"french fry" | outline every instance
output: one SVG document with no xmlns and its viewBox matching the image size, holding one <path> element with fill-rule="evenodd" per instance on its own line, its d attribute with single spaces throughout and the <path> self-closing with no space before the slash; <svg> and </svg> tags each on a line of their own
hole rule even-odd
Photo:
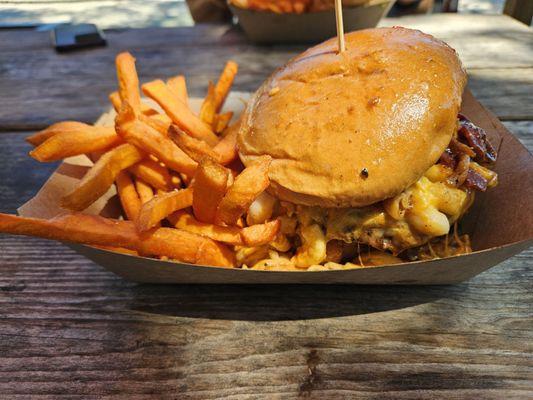
<svg viewBox="0 0 533 400">
<path fill-rule="evenodd" d="M 150 201 L 154 196 L 154 192 L 151 186 L 142 180 L 136 178 L 135 183 L 135 187 L 137 191 L 138 195 L 140 199 L 141 205 Z"/>
<path fill-rule="evenodd" d="M 181 209 L 186 208 L 191 206 L 193 201 L 193 193 L 192 189 L 188 188 L 177 191 L 174 191 L 153 197 L 150 201 L 142 205 L 140 212 L 136 221 L 136 226 L 140 232 L 146 231 L 152 228 L 161 221 L 174 212 Z"/>
<path fill-rule="evenodd" d="M 118 84 L 118 90 L 122 104 L 125 100 L 132 106 L 134 110 L 139 111 L 141 110 L 141 104 L 139 88 L 139 81 L 135 65 L 135 59 L 129 52 L 124 52 L 117 55 L 116 60 L 116 65 Z"/>
<path fill-rule="evenodd" d="M 139 179 L 135 179 L 135 186 L 140 199 L 141 205 L 142 205 L 148 202 L 152 199 L 154 198 L 154 192 L 151 186 Z M 162 224 L 158 223 L 153 226 L 156 227 L 160 227 L 161 225 Z"/>
<path fill-rule="evenodd" d="M 284 13 L 292 13 L 294 12 L 293 5 L 291 1 L 283 1 L 283 0 L 279 2 L 279 5 Z"/>
<path fill-rule="evenodd" d="M 242 214 L 244 214 L 256 197 L 266 189 L 270 183 L 268 175 L 268 171 L 271 161 L 271 156 L 261 156 L 247 166 L 235 179 L 233 184 L 228 190 L 222 199 L 218 207 L 215 219 L 215 223 L 220 224 L 234 225 Z"/>
<path fill-rule="evenodd" d="M 215 145 L 218 141 L 217 137 L 213 132 L 211 128 L 195 115 L 192 112 L 187 105 L 176 97 L 162 80 L 156 80 L 142 85 L 142 89 L 145 95 L 156 101 L 175 124 L 192 136 L 205 141 L 211 145 Z"/>
<path fill-rule="evenodd" d="M 5 214 L 0 214 L 0 232 L 18 235 L 24 235 L 77 243 L 82 243 L 92 245 L 101 245 L 106 246 L 112 244 L 117 247 L 124 247 L 130 249 L 136 249 L 138 246 L 138 235 L 133 222 L 109 219 L 98 216 L 79 213 L 62 215 L 49 220 L 28 218 Z"/>
<path fill-rule="evenodd" d="M 37 161 L 44 162 L 57 161 L 69 157 L 108 149 L 117 145 L 122 141 L 116 133 L 114 127 L 94 126 L 86 125 L 83 129 L 67 130 L 58 132 L 39 145 L 28 154 Z"/>
<path fill-rule="evenodd" d="M 241 229 L 241 236 L 245 245 L 250 247 L 263 245 L 269 243 L 275 239 L 280 230 L 281 224 L 280 220 L 273 220 L 262 224 L 258 224 L 249 226 Z"/>
<path fill-rule="evenodd" d="M 219 155 L 205 142 L 188 135 L 175 125 L 170 125 L 168 132 L 168 137 L 194 161 L 198 162 L 207 156 L 218 161 Z"/>
<path fill-rule="evenodd" d="M 165 113 L 161 113 L 142 101 L 134 57 L 125 51 L 116 57 L 118 91 L 110 94 L 108 98 L 117 112 L 115 127 L 97 127 L 73 121 L 67 121 L 56 124 L 27 138 L 28 142 L 35 146 L 30 155 L 40 161 L 54 161 L 85 153 L 96 162 L 80 181 L 75 189 L 61 199 L 61 206 L 72 211 L 84 210 L 97 200 L 115 183 L 125 216 L 128 220 L 121 221 L 76 213 L 60 216 L 51 220 L 32 219 L 0 214 L 0 232 L 28 235 L 87 244 L 132 255 L 148 255 L 163 259 L 226 267 L 234 267 L 236 262 L 234 252 L 222 243 L 249 247 L 262 246 L 274 240 L 280 228 L 280 222 L 275 221 L 244 227 L 242 215 L 260 188 L 268 184 L 268 166 L 270 160 L 261 159 L 237 175 L 242 168 L 240 163 L 233 165 L 234 172 L 220 165 L 233 162 L 237 156 L 236 145 L 237 129 L 227 129 L 233 112 L 220 113 L 233 82 L 238 66 L 231 60 L 225 66 L 216 84 L 209 83 L 208 93 L 198 116 L 190 110 L 185 78 L 181 75 L 169 79 L 165 85 L 160 79 L 143 85 L 142 91 L 159 104 Z M 184 229 L 161 228 L 160 221 L 166 218 Z M 227 132 L 220 141 L 215 133 Z M 176 186 L 187 187 L 178 191 L 171 191 Z M 187 207 L 192 207 L 191 212 L 184 212 Z"/>
<path fill-rule="evenodd" d="M 166 191 L 170 191 L 174 186 L 172 182 L 172 178 L 167 168 L 157 162 L 150 159 L 146 159 L 128 168 L 128 171 L 138 178 L 157 189 L 160 189 Z"/>
<path fill-rule="evenodd" d="M 205 237 L 181 230 L 169 228 L 159 228 L 142 234 L 139 248 L 139 252 L 143 254 L 165 256 L 169 258 L 189 263 L 212 266 L 227 267 L 234 267 L 236 262 L 234 252 L 222 244 Z"/>
<path fill-rule="evenodd" d="M 179 211 L 171 215 L 170 221 L 179 229 L 198 234 L 209 238 L 218 241 L 233 245 L 249 246 L 250 247 L 267 244 L 274 240 L 280 229 L 280 221 L 276 220 L 243 228 L 232 226 L 225 226 L 225 227 L 198 221 L 191 215 L 183 211 Z"/>
<path fill-rule="evenodd" d="M 175 125 L 171 125 L 168 131 L 169 138 L 191 158 L 197 162 L 198 162 L 206 156 L 213 159 L 222 165 L 226 165 L 233 161 L 237 156 L 236 137 L 237 139 L 237 129 L 230 128 L 227 133 L 213 149 L 205 142 L 194 138 L 186 134 Z"/>
<path fill-rule="evenodd" d="M 34 236 L 48 239 L 93 245 L 107 246 L 111 243 L 115 246 L 137 251 L 142 254 L 168 257 L 168 258 L 190 263 L 227 267 L 232 267 L 236 264 L 233 252 L 223 245 L 207 238 L 192 233 L 170 228 L 158 228 L 140 235 L 137 231 L 133 222 L 109 219 L 98 216 L 77 213 L 60 216 L 50 220 L 27 218 L 5 214 L 0 214 L 0 232 L 18 235 Z"/>
<path fill-rule="evenodd" d="M 224 227 L 199 221 L 192 216 L 183 210 L 173 213 L 168 219 L 176 228 L 207 237 L 214 240 L 234 245 L 243 245 L 243 241 L 240 232 L 241 232 L 241 228 L 233 226 L 229 227 Z"/>
<path fill-rule="evenodd" d="M 214 161 L 208 158 L 204 158 L 200 163 L 198 168 L 194 177 L 194 183 L 192 187 L 194 192 L 192 205 L 195 217 L 200 221 L 210 223 L 214 223 L 219 204 L 226 192 L 228 180 L 230 174 L 228 170 Z"/>
<path fill-rule="evenodd" d="M 122 102 L 120 95 L 118 91 L 114 91 L 116 92 L 112 92 L 109 96 L 109 99 L 115 111 L 117 112 L 120 110 Z M 160 115 L 157 110 L 154 109 L 145 103 L 141 101 L 141 111 L 143 115 L 149 116 L 153 116 Z"/>
<path fill-rule="evenodd" d="M 75 121 L 64 121 L 53 124 L 45 129 L 35 133 L 35 134 L 26 137 L 26 141 L 34 146 L 37 146 L 41 144 L 51 137 L 58 133 L 67 131 L 72 132 L 82 131 L 86 129 L 90 125 L 83 123 Z"/>
<path fill-rule="evenodd" d="M 213 150 L 218 156 L 217 160 L 223 165 L 227 165 L 237 158 L 237 136 L 239 128 L 239 122 L 229 127 L 226 131 L 225 135 L 213 149 Z"/>
<path fill-rule="evenodd" d="M 125 213 L 128 220 L 135 221 L 138 216 L 141 206 L 141 201 L 134 184 L 129 174 L 125 171 L 121 171 L 117 176 L 116 181 L 117 190 L 122 207 Z"/>
<path fill-rule="evenodd" d="M 230 0 L 230 3 L 233 4 L 238 7 L 241 8 L 245 9 L 250 8 L 249 0 Z"/>
<path fill-rule="evenodd" d="M 152 115 L 150 119 L 155 120 L 157 120 L 165 124 L 167 126 L 167 130 L 168 128 L 172 122 L 172 120 L 165 114 L 161 113 L 157 113 L 157 114 Z"/>
<path fill-rule="evenodd" d="M 225 66 L 220 76 L 215 88 L 215 112 L 219 113 L 221 110 L 229 93 L 235 77 L 238 71 L 238 65 L 233 61 L 228 61 Z"/>
<path fill-rule="evenodd" d="M 267 4 L 266 8 L 271 11 L 278 14 L 283 14 L 284 12 L 282 7 L 275 4 L 274 4 L 268 3 L 270 4 Z"/>
<path fill-rule="evenodd" d="M 169 88 L 173 93 L 180 100 L 185 104 L 188 105 L 189 100 L 188 93 L 185 76 L 181 75 L 177 75 L 179 76 L 172 77 L 167 80 L 167 84 Z"/>
<path fill-rule="evenodd" d="M 234 113 L 231 111 L 220 114 L 216 114 L 213 124 L 214 128 L 216 134 L 221 134 L 227 127 L 232 118 Z"/>
<path fill-rule="evenodd" d="M 209 126 L 213 126 L 214 117 L 216 113 L 215 94 L 216 96 L 215 89 L 215 85 L 210 81 L 208 84 L 208 90 L 207 94 L 202 103 L 199 115 L 202 121 L 209 125 Z"/>
<path fill-rule="evenodd" d="M 157 114 L 150 117 L 143 115 L 139 115 L 139 120 L 145 123 L 156 130 L 164 136 L 166 136 L 168 129 L 172 122 L 165 114 Z"/>
<path fill-rule="evenodd" d="M 166 117 L 166 115 L 162 114 L 161 114 L 156 110 L 151 107 L 145 103 L 143 102 L 141 102 L 141 111 L 143 115 L 150 117 L 162 116 Z"/>
<path fill-rule="evenodd" d="M 114 110 L 117 112 L 119 111 L 121 107 L 122 101 L 118 92 L 119 91 L 115 91 L 111 93 L 110 93 L 108 97 L 108 98 L 112 105 Z"/>
<path fill-rule="evenodd" d="M 85 209 L 104 194 L 114 182 L 119 172 L 135 164 L 144 158 L 145 154 L 130 144 L 123 144 L 106 153 L 98 160 L 80 181 L 76 189 L 62 199 L 61 204 L 64 208 L 74 211 L 80 211 Z"/>
<path fill-rule="evenodd" d="M 117 132 L 125 141 L 134 145 L 155 156 L 169 168 L 178 172 L 182 172 L 189 175 L 193 175 L 198 164 L 193 160 L 168 138 L 162 135 L 153 128 L 146 124 L 136 118 L 132 109 L 126 101 L 116 119 L 116 126 Z"/>
</svg>

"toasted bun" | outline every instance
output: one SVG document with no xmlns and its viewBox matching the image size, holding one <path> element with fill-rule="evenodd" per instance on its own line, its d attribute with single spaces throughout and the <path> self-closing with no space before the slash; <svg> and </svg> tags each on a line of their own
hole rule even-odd
<svg viewBox="0 0 533 400">
<path fill-rule="evenodd" d="M 443 42 L 419 31 L 396 27 L 358 31 L 346 35 L 347 52 L 337 54 L 337 41 L 332 39 L 307 50 L 272 75 L 255 94 L 246 109 L 238 137 L 239 154 L 245 165 L 259 155 L 269 154 L 273 159 L 270 171 L 271 193 L 284 200 L 299 204 L 333 207 L 358 207 L 368 205 L 396 195 L 420 178 L 426 170 L 436 162 L 447 146 L 457 127 L 457 117 L 466 80 L 466 74 L 455 51 Z"/>
</svg>

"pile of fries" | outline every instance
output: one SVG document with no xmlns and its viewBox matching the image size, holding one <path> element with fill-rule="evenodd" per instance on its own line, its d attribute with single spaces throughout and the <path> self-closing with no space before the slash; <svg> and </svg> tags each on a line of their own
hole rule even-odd
<svg viewBox="0 0 533 400">
<path fill-rule="evenodd" d="M 267 11 L 279 14 L 290 13 L 298 14 L 330 10 L 334 9 L 334 0 L 230 0 L 230 3 L 240 8 L 261 11 Z M 371 0 L 343 0 L 343 6 L 358 6 L 368 2 Z"/>
<path fill-rule="evenodd" d="M 28 235 L 97 246 L 125 253 L 220 267 L 237 267 L 236 250 L 267 245 L 277 237 L 281 224 L 276 218 L 249 224 L 245 215 L 251 205 L 269 186 L 268 170 L 271 160 L 269 156 L 258 157 L 256 161 L 244 168 L 237 156 L 236 141 L 238 123 L 231 125 L 232 112 L 221 112 L 239 67 L 232 61 L 227 62 L 216 84 L 210 83 L 199 113 L 190 109 L 185 78 L 180 75 L 164 81 L 155 80 L 141 85 L 142 94 L 156 102 L 162 112 L 142 101 L 134 57 L 127 52 L 116 56 L 118 91 L 108 96 L 116 112 L 115 126 L 95 126 L 73 121 L 59 122 L 27 138 L 35 148 L 30 152 L 31 157 L 41 162 L 55 161 L 74 156 L 86 154 L 94 163 L 72 192 L 61 199 L 61 206 L 69 212 L 50 220 L 29 218 L 0 214 L 0 232 Z M 123 208 L 123 221 L 80 213 L 109 191 L 114 184 Z"/>
<path fill-rule="evenodd" d="M 311 11 L 312 0 L 230 0 L 230 3 L 240 8 L 261 11 L 268 11 L 280 14 L 287 13 L 291 13 L 300 14 Z"/>
</svg>

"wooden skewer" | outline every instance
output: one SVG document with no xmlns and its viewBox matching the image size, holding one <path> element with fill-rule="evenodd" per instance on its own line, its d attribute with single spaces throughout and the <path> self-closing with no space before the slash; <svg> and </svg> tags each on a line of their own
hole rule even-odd
<svg viewBox="0 0 533 400">
<path fill-rule="evenodd" d="M 338 43 L 339 53 L 343 53 L 346 49 L 345 45 L 344 30 L 343 24 L 342 5 L 342 0 L 335 0 L 335 7 L 336 23 Z"/>
</svg>

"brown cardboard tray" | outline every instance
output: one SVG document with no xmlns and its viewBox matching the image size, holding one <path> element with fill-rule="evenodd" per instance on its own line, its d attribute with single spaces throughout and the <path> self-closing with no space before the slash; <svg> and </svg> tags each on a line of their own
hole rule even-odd
<svg viewBox="0 0 533 400">
<path fill-rule="evenodd" d="M 152 283 L 224 283 L 271 284 L 275 283 L 350 284 L 454 284 L 468 279 L 480 273 L 527 248 L 533 244 L 533 157 L 523 145 L 505 128 L 497 118 L 480 104 L 467 89 L 463 99 L 462 112 L 475 123 L 485 129 L 490 139 L 499 149 L 499 157 L 496 166 L 500 182 L 497 187 L 477 196 L 476 201 L 463 223 L 466 232 L 471 235 L 474 253 L 437 260 L 414 262 L 387 266 L 359 268 L 346 270 L 287 272 L 229 269 L 194 265 L 133 256 L 82 245 L 69 245 L 76 251 L 112 272 L 130 281 Z M 66 212 L 58 207 L 59 199 L 65 194 L 70 192 L 92 163 L 87 157 L 77 157 L 65 160 L 45 184 L 36 196 L 18 210 L 21 215 L 33 217 L 50 218 Z M 107 194 L 84 212 L 119 218 L 120 214 L 116 193 L 113 187 Z M 229 98 L 227 108 L 239 112 L 242 108 L 242 99 L 249 95 L 236 93 Z M 109 112 L 100 119 L 101 124 L 112 123 L 113 117 Z"/>
<path fill-rule="evenodd" d="M 336 35 L 335 10 L 331 10 L 299 14 L 279 14 L 267 11 L 258 11 L 245 9 L 229 4 L 231 11 L 238 19 L 239 23 L 246 35 L 252 42 L 265 44 L 280 43 L 318 43 Z M 363 5 L 343 7 L 343 14 L 344 28 L 346 32 L 375 27 L 381 19 L 388 11 L 393 4 L 395 0 L 370 0 Z"/>
</svg>

